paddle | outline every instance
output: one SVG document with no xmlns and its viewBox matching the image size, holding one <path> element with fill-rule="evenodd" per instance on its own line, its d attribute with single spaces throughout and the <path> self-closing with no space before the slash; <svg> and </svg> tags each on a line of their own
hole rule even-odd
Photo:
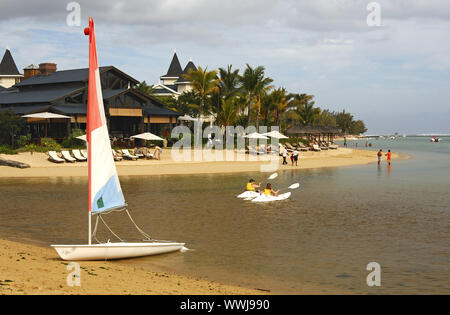
<svg viewBox="0 0 450 315">
<path fill-rule="evenodd" d="M 278 177 L 278 173 L 274 173 L 270 176 L 269 177 L 269 178 L 267 179 L 272 180 Z"/>
<path fill-rule="evenodd" d="M 296 184 L 293 184 L 287 188 L 280 189 L 280 191 L 289 189 L 290 190 L 294 190 L 299 188 L 300 186 L 300 184 L 298 183 L 294 183 Z"/>
</svg>

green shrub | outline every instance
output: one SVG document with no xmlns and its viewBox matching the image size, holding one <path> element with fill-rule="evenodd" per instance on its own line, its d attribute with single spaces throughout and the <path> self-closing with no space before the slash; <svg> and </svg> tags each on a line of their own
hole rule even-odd
<svg viewBox="0 0 450 315">
<path fill-rule="evenodd" d="M 62 141 L 61 145 L 65 148 L 84 148 L 85 146 L 85 142 L 82 140 L 76 138 L 85 134 L 84 133 L 82 130 L 78 129 L 73 129 L 72 133 L 69 137 L 69 138 Z"/>
<path fill-rule="evenodd" d="M 8 145 L 0 145 L 0 154 L 7 154 L 9 155 L 18 154 L 18 151 L 13 149 Z"/>
<path fill-rule="evenodd" d="M 52 139 L 48 138 L 43 138 L 42 141 L 42 149 L 44 152 L 47 151 L 60 151 L 62 147 L 61 146 L 59 143 Z"/>
</svg>

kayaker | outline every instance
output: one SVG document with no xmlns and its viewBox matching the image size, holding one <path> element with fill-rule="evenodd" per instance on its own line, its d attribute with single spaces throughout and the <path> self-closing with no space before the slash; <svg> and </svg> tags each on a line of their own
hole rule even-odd
<svg viewBox="0 0 450 315">
<path fill-rule="evenodd" d="M 272 188 L 271 184 L 269 182 L 266 186 L 266 188 L 264 190 L 264 194 L 267 195 L 272 196 L 270 195 L 274 196 L 278 196 L 279 190 L 278 191 L 274 191 Z"/>
<path fill-rule="evenodd" d="M 260 182 L 258 186 L 257 184 L 256 186 L 255 181 L 254 179 L 250 179 L 248 183 L 247 182 L 246 191 L 254 191 L 258 192 L 260 190 L 257 190 L 261 187 L 261 183 Z"/>
</svg>

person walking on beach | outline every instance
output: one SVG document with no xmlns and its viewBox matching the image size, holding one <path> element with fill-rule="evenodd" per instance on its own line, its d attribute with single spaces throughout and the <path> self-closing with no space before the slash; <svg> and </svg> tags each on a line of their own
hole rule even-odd
<svg viewBox="0 0 450 315">
<path fill-rule="evenodd" d="M 294 166 L 294 162 L 295 162 L 295 166 L 298 166 L 298 162 L 299 152 L 298 153 L 297 149 L 295 149 L 292 154 L 291 160 L 292 162 L 292 166 Z"/>
<path fill-rule="evenodd" d="M 383 153 L 381 149 L 380 149 L 377 154 L 378 160 L 378 165 L 382 164 L 381 163 Z"/>
<path fill-rule="evenodd" d="M 386 155 L 387 157 L 387 161 L 389 166 L 391 165 L 391 161 L 392 155 L 391 150 L 388 150 L 388 153 Z"/>
<path fill-rule="evenodd" d="M 288 154 L 288 152 L 286 148 L 284 146 L 282 153 L 283 158 L 283 162 L 282 165 L 286 165 L 288 164 L 286 159 Z"/>
</svg>

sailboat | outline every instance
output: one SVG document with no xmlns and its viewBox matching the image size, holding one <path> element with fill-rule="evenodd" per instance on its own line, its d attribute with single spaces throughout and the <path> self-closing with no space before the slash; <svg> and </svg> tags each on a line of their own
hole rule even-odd
<svg viewBox="0 0 450 315">
<path fill-rule="evenodd" d="M 180 243 L 154 240 L 137 226 L 128 211 L 120 184 L 112 154 L 105 114 L 100 79 L 95 38 L 94 22 L 90 16 L 89 21 L 89 28 L 84 29 L 85 35 L 89 35 L 89 75 L 87 121 L 87 130 L 89 182 L 89 204 L 88 208 L 89 216 L 88 226 L 89 230 L 88 244 L 82 245 L 51 245 L 62 259 L 79 261 L 88 260 L 115 260 L 161 254 L 183 250 L 185 243 Z M 124 242 L 116 243 L 106 243 L 92 244 L 92 238 L 95 238 L 99 218 L 112 233 L 121 240 L 107 225 L 101 216 L 115 211 L 125 211 L 136 228 L 147 239 L 142 243 L 128 243 Z M 92 231 L 92 217 L 96 217 L 94 231 Z"/>
</svg>

